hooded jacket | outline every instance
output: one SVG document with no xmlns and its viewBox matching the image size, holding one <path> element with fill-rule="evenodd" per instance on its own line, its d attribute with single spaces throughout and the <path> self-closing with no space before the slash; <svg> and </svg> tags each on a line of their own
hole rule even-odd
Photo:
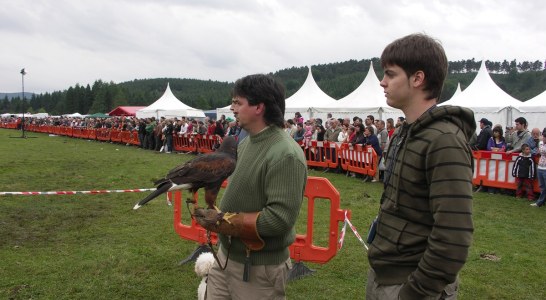
<svg viewBox="0 0 546 300">
<path fill-rule="evenodd" d="M 368 256 L 369 262 L 376 274 L 376 283 L 388 285 L 405 284 L 400 291 L 400 299 L 422 299 L 428 296 L 438 296 L 447 285 L 455 281 L 458 273 L 466 261 L 473 234 L 472 209 L 472 187 L 473 157 L 468 141 L 475 131 L 476 125 L 473 112 L 467 108 L 445 105 L 431 108 L 411 124 L 400 126 L 393 135 L 386 157 L 385 189 L 382 196 L 376 235 L 369 249 Z"/>
</svg>

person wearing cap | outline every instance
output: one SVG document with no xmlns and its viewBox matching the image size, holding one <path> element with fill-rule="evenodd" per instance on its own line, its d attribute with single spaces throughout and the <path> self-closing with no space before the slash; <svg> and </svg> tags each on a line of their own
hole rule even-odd
<svg viewBox="0 0 546 300">
<path fill-rule="evenodd" d="M 507 139 L 507 149 L 508 149 L 507 153 L 516 153 L 521 152 L 521 146 L 527 142 L 531 136 L 531 135 L 527 129 L 528 124 L 525 118 L 521 117 L 515 118 L 515 129 L 513 133 Z"/>
<path fill-rule="evenodd" d="M 544 206 L 546 198 L 546 128 L 544 128 L 542 132 L 542 142 L 539 146 L 538 154 L 540 154 L 540 158 L 537 167 L 537 176 L 539 184 L 540 189 L 540 193 L 539 197 L 536 202 L 531 204 L 531 206 L 540 207 Z"/>
<path fill-rule="evenodd" d="M 482 118 L 479 122 L 481 130 L 477 137 L 476 143 L 473 145 L 474 149 L 481 150 L 487 150 L 487 145 L 490 139 L 493 135 L 493 133 L 491 127 L 492 123 L 488 120 L 486 118 Z"/>
</svg>

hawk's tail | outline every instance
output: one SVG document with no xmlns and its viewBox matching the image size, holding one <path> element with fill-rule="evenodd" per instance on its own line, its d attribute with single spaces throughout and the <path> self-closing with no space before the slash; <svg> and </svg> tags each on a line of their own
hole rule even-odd
<svg viewBox="0 0 546 300">
<path fill-rule="evenodd" d="M 158 186 L 156 190 L 151 193 L 146 197 L 136 204 L 133 208 L 135 210 L 146 204 L 148 202 L 160 195 L 166 192 L 171 188 L 173 184 L 170 182 L 164 182 L 164 183 Z"/>
</svg>

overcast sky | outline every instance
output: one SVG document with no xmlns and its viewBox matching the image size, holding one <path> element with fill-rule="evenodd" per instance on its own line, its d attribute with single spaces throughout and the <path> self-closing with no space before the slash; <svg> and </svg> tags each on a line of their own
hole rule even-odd
<svg viewBox="0 0 546 300">
<path fill-rule="evenodd" d="M 260 0 L 252 1 L 230 0 L 0 0 L 0 35 L 2 42 L 0 49 L 0 92 L 21 92 L 21 69 L 26 68 L 25 91 L 41 93 L 66 89 L 70 86 L 91 84 L 98 79 L 117 83 L 137 79 L 170 77 L 230 81 L 252 73 L 267 73 L 286 68 L 379 57 L 384 47 L 394 39 L 416 32 L 424 32 L 442 41 L 449 60 L 472 59 L 507 60 L 546 60 L 546 6 L 542 0 L 505 1 L 501 0 L 359 0 Z"/>
</svg>

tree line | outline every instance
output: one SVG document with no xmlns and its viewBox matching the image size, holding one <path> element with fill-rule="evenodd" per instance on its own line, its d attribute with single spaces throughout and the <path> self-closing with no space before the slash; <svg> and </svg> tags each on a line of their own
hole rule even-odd
<svg viewBox="0 0 546 300">
<path fill-rule="evenodd" d="M 78 112 L 84 114 L 91 114 L 99 112 L 107 113 L 119 106 L 148 106 L 163 94 L 168 82 L 174 95 L 184 103 L 192 107 L 207 110 L 230 105 L 230 93 L 233 83 L 208 80 L 169 78 L 157 78 L 155 79 L 136 79 L 132 81 L 117 83 L 97 80 L 91 85 L 74 85 L 63 91 L 55 91 L 51 93 L 35 94 L 29 99 L 13 98 L 10 101 L 6 95 L 0 102 L 0 113 L 45 112 L 56 115 Z M 515 98 L 524 101 L 529 99 L 546 90 L 546 71 L 541 61 L 509 61 L 505 60 L 501 62 L 493 61 L 486 61 L 486 66 L 496 84 L 506 92 Z M 336 99 L 340 99 L 355 90 L 362 82 L 367 73 L 371 62 L 379 80 L 384 75 L 378 58 L 354 60 L 312 66 L 312 74 L 319 87 L 327 94 Z M 449 72 L 440 101 L 451 98 L 459 82 L 463 90 L 471 83 L 482 63 L 473 59 L 449 62 Z M 295 93 L 302 85 L 306 78 L 308 71 L 307 67 L 292 67 L 269 73 L 280 80 L 285 85 L 288 97 Z"/>
</svg>

